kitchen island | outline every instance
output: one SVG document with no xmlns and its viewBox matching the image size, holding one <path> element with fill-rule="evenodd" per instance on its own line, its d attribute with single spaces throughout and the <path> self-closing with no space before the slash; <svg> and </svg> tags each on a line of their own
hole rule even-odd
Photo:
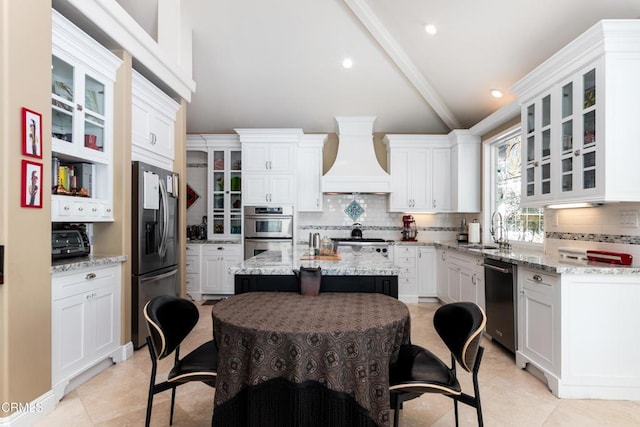
<svg viewBox="0 0 640 427">
<path fill-rule="evenodd" d="M 246 260 L 241 264 L 230 269 L 235 278 L 235 294 L 258 291 L 268 291 L 299 292 L 299 287 L 294 271 L 302 267 L 321 267 L 322 277 L 320 292 L 367 292 L 380 293 L 398 298 L 398 275 L 401 269 L 395 266 L 388 258 L 366 247 L 357 250 L 347 247 L 340 247 L 335 261 L 320 258 L 308 259 L 308 250 L 307 246 L 295 246 L 291 249 L 284 251 L 268 251 Z"/>
</svg>

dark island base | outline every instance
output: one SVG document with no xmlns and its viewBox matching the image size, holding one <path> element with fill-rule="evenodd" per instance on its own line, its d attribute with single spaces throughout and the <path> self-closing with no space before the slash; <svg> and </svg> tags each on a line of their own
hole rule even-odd
<svg viewBox="0 0 640 427">
<path fill-rule="evenodd" d="M 295 427 L 299 426 L 310 427 L 377 427 L 376 423 L 369 417 L 368 411 L 359 406 L 351 396 L 345 393 L 331 390 L 321 384 L 311 380 L 300 384 L 294 384 L 282 378 L 276 378 L 260 384 L 246 387 L 237 395 L 219 406 L 215 407 L 212 422 L 212 427 Z M 388 416 L 383 421 L 388 423 Z"/>
<path fill-rule="evenodd" d="M 324 276 L 323 274 L 320 288 L 320 292 L 347 292 L 378 293 L 387 295 L 398 299 L 398 276 Z M 299 286 L 296 276 L 290 275 L 235 275 L 235 294 L 239 294 L 249 292 L 270 291 L 293 292 L 299 292 Z"/>
</svg>

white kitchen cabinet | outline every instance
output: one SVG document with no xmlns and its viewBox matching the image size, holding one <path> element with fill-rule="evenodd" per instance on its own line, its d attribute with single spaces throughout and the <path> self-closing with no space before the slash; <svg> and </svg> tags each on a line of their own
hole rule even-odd
<svg viewBox="0 0 640 427">
<path fill-rule="evenodd" d="M 435 262 L 437 282 L 436 286 L 437 294 L 438 298 L 445 303 L 454 302 L 449 299 L 448 273 L 447 259 L 450 251 L 446 249 L 440 248 L 436 250 L 436 257 Z"/>
<path fill-rule="evenodd" d="M 518 348 L 516 352 L 516 365 L 524 369 L 530 363 L 543 373 L 551 392 L 558 398 L 636 400 L 640 399 L 640 370 L 635 362 L 640 356 L 640 348 L 634 339 L 640 319 L 638 308 L 638 297 L 640 293 L 640 280 L 637 274 L 616 274 L 592 272 L 588 274 L 574 273 L 555 274 L 531 268 L 518 267 Z"/>
<path fill-rule="evenodd" d="M 268 143 L 250 144 L 243 147 L 243 152 L 245 171 L 250 172 L 287 173 L 294 171 L 294 152 L 292 144 L 288 143 L 284 143 L 266 142 Z"/>
<path fill-rule="evenodd" d="M 323 212 L 323 195 L 321 187 L 321 181 L 323 169 L 323 147 L 327 139 L 327 134 L 311 134 L 309 135 L 304 135 L 299 143 L 297 157 L 297 210 L 300 212 Z"/>
<path fill-rule="evenodd" d="M 122 360 L 120 353 L 121 291 L 121 266 L 114 265 L 85 268 L 52 275 L 52 387 L 58 400 L 62 397 L 69 382 L 102 360 L 110 358 L 115 362 Z"/>
<path fill-rule="evenodd" d="M 176 114 L 181 105 L 167 95 L 161 90 L 134 70 L 132 76 L 132 160 L 139 160 L 169 170 L 173 170 L 175 138 L 175 128 Z"/>
<path fill-rule="evenodd" d="M 433 300 L 437 296 L 436 257 L 436 251 L 434 247 L 430 246 L 402 245 L 394 245 L 394 264 L 400 267 L 401 271 L 398 278 L 398 287 L 399 299 L 407 303 L 416 303 L 422 300 L 427 301 Z"/>
<path fill-rule="evenodd" d="M 451 205 L 451 162 L 449 141 L 447 135 L 386 135 L 383 139 L 388 151 L 389 170 L 391 177 L 391 193 L 389 197 L 389 210 L 393 212 L 449 212 Z"/>
<path fill-rule="evenodd" d="M 518 345 L 516 359 L 522 358 L 535 363 L 540 368 L 557 376 L 560 376 L 560 276 L 518 267 Z"/>
<path fill-rule="evenodd" d="M 473 213 L 481 211 L 481 180 L 478 178 L 482 175 L 480 167 L 481 163 L 481 138 L 472 134 L 467 130 L 453 130 L 448 134 L 451 146 L 451 183 L 450 187 L 451 201 L 451 211 L 456 212 L 466 212 Z"/>
<path fill-rule="evenodd" d="M 58 13 L 52 10 L 52 43 L 51 146 L 53 162 L 52 169 L 52 222 L 90 222 L 113 221 L 113 168 L 112 164 L 113 148 L 113 85 L 116 78 L 116 72 L 122 61 Z"/>
<path fill-rule="evenodd" d="M 242 146 L 243 179 L 242 184 L 243 201 L 244 205 L 259 204 L 296 204 L 296 174 L 295 161 L 297 154 L 297 146 L 303 135 L 302 129 L 235 129 L 239 136 Z"/>
<path fill-rule="evenodd" d="M 296 199 L 295 186 L 295 176 L 292 174 L 270 174 L 244 173 L 243 178 L 243 200 L 245 205 L 260 204 L 294 204 Z"/>
<path fill-rule="evenodd" d="M 429 246 L 417 247 L 416 265 L 417 263 L 417 290 L 419 298 L 435 298 L 437 294 L 436 255 L 436 248 Z"/>
<path fill-rule="evenodd" d="M 187 150 L 193 152 L 197 151 L 207 153 L 206 193 L 207 215 L 207 222 L 208 226 L 207 239 L 240 239 L 242 231 L 242 205 L 243 201 L 242 188 L 243 172 L 241 146 L 237 135 L 192 134 L 187 136 Z"/>
<path fill-rule="evenodd" d="M 239 264 L 242 260 L 241 245 L 237 244 L 204 244 L 202 248 L 202 254 L 201 258 L 202 268 L 202 279 L 201 286 L 203 295 L 229 295 L 234 293 L 234 276 L 229 272 L 229 268 L 234 265 Z"/>
<path fill-rule="evenodd" d="M 443 250 L 440 254 L 438 265 L 438 274 L 439 280 L 438 297 L 448 303 L 452 302 L 467 301 L 473 302 L 485 309 L 484 275 L 484 270 L 482 266 L 483 260 L 483 256 L 478 256 L 466 254 L 453 250 Z"/>
<path fill-rule="evenodd" d="M 527 206 L 541 206 L 553 203 L 602 202 L 638 202 L 640 198 L 636 183 L 640 181 L 640 170 L 637 166 L 637 160 L 640 156 L 640 146 L 634 142 L 634 136 L 640 134 L 640 102 L 640 81 L 636 78 L 640 72 L 640 49 L 637 42 L 640 24 L 632 20 L 605 20 L 601 21 L 534 70 L 512 88 L 521 102 L 523 135 L 522 148 L 522 205 Z"/>
<path fill-rule="evenodd" d="M 195 300 L 200 300 L 202 296 L 201 279 L 202 276 L 201 271 L 201 252 L 202 244 L 187 244 L 186 247 L 185 266 L 186 276 L 186 292 Z"/>
<path fill-rule="evenodd" d="M 398 276 L 398 298 L 404 302 L 409 303 L 414 303 L 418 302 L 417 273 L 417 266 L 416 262 L 417 250 L 416 246 L 411 246 L 395 245 L 394 263 L 401 268 L 400 274 Z"/>
</svg>

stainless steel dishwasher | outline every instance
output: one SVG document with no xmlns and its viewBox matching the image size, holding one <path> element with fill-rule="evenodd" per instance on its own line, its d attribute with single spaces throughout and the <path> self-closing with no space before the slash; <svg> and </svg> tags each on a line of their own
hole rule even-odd
<svg viewBox="0 0 640 427">
<path fill-rule="evenodd" d="M 515 353 L 517 340 L 516 317 L 516 265 L 488 258 L 484 258 L 484 265 L 485 282 L 486 314 L 487 315 L 486 334 L 512 352 Z"/>
</svg>

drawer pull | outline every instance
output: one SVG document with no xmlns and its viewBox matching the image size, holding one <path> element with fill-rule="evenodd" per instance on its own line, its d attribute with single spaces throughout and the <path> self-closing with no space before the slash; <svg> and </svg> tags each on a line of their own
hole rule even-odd
<svg viewBox="0 0 640 427">
<path fill-rule="evenodd" d="M 85 276 L 85 280 L 89 280 L 94 279 L 96 278 L 96 274 L 94 273 L 90 273 Z"/>
<path fill-rule="evenodd" d="M 543 280 L 541 276 L 536 274 L 536 275 L 533 276 L 532 279 L 537 282 L 542 282 Z"/>
</svg>

